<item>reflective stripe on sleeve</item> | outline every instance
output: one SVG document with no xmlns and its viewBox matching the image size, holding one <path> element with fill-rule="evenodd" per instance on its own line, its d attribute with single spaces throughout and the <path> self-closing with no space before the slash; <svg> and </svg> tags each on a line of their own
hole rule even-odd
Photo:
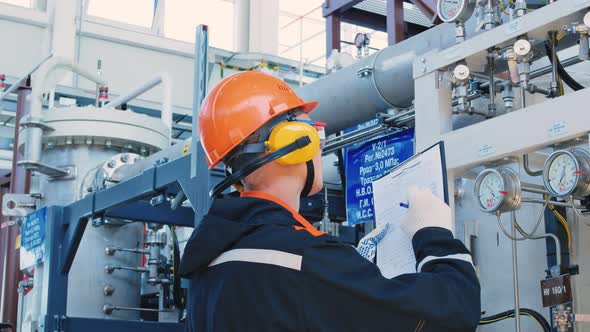
<svg viewBox="0 0 590 332">
<path fill-rule="evenodd" d="M 421 261 L 418 266 L 417 271 L 420 272 L 425 264 L 435 260 L 448 259 L 452 259 L 461 260 L 470 263 L 473 267 L 473 261 L 471 255 L 467 254 L 452 254 L 454 255 L 440 256 L 442 257 L 432 256 L 428 256 Z"/>
<path fill-rule="evenodd" d="M 274 265 L 300 271 L 302 263 L 302 256 L 282 251 L 265 249 L 234 249 L 224 253 L 219 256 L 209 264 L 209 267 L 229 262 L 237 262 L 235 261 Z"/>
</svg>

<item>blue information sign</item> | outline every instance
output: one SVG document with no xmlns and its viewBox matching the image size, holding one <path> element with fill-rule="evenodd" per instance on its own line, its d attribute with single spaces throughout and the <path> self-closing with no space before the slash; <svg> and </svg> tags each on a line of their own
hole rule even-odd
<svg viewBox="0 0 590 332">
<path fill-rule="evenodd" d="M 46 226 L 46 208 L 42 208 L 26 216 L 23 220 L 21 230 L 21 269 L 29 267 L 44 261 L 44 257 Z"/>
<path fill-rule="evenodd" d="M 346 196 L 347 218 L 349 225 L 354 225 L 374 221 L 374 212 L 372 188 L 372 181 L 378 179 L 414 154 L 414 129 L 410 129 L 403 131 L 378 137 L 369 141 L 357 144 L 345 150 Z M 376 124 L 376 120 L 368 123 L 359 125 L 356 129 Z"/>
</svg>

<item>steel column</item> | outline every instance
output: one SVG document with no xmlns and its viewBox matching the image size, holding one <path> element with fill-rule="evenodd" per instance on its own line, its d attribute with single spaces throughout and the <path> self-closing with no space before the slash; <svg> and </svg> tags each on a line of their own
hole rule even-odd
<svg viewBox="0 0 590 332">
<path fill-rule="evenodd" d="M 339 13 L 335 13 L 325 17 L 326 21 L 326 56 L 329 57 L 333 50 L 341 51 L 341 17 Z"/>
<path fill-rule="evenodd" d="M 390 46 L 398 43 L 404 40 L 406 35 L 406 31 L 404 19 L 403 8 L 403 0 L 387 0 L 387 23 L 388 45 Z"/>
</svg>

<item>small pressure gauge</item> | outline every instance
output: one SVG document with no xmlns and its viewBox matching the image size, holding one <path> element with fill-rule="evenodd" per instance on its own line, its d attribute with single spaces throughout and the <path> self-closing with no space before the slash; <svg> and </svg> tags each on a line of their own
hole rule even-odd
<svg viewBox="0 0 590 332">
<path fill-rule="evenodd" d="M 357 33 L 354 39 L 354 43 L 357 48 L 361 48 L 367 46 L 370 42 L 370 38 L 368 34 L 364 33 Z"/>
<path fill-rule="evenodd" d="M 518 209 L 521 202 L 521 187 L 519 178 L 515 172 L 509 168 L 502 168 L 500 169 L 487 169 L 481 172 L 476 178 L 474 188 L 474 193 L 479 207 L 482 211 L 490 213 L 501 212 L 506 212 Z"/>
<path fill-rule="evenodd" d="M 560 150 L 553 153 L 549 156 L 545 162 L 543 172 L 544 185 L 549 193 L 558 198 L 563 198 L 571 195 L 580 197 L 590 195 L 590 154 L 586 151 L 582 149 L 574 149 L 570 150 Z"/>
<path fill-rule="evenodd" d="M 459 21 L 464 22 L 470 18 L 474 11 L 476 2 L 473 0 L 438 0 L 437 7 L 438 16 L 445 22 L 455 22 Z"/>
</svg>

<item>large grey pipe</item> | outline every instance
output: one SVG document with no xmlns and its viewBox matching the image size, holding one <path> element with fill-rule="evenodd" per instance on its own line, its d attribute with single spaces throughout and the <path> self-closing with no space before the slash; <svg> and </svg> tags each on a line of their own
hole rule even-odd
<svg viewBox="0 0 590 332">
<path fill-rule="evenodd" d="M 412 68 L 414 60 L 419 56 L 435 49 L 444 49 L 455 44 L 455 37 L 454 24 L 442 24 L 398 44 L 387 48 L 369 57 L 363 59 L 346 68 L 326 76 L 312 83 L 295 90 L 305 100 L 314 100 L 319 101 L 319 105 L 312 116 L 315 120 L 328 122 L 327 130 L 329 134 L 343 130 L 357 124 L 374 118 L 377 113 L 385 111 L 390 108 L 406 108 L 411 106 L 414 95 L 413 72 Z M 369 74 L 364 76 L 360 75 L 364 68 Z"/>
</svg>

